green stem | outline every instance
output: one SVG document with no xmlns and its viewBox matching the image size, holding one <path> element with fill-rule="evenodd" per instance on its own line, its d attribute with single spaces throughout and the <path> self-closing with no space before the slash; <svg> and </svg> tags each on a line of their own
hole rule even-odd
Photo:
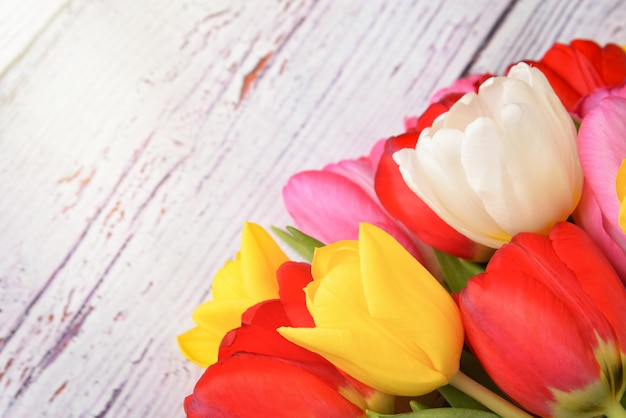
<svg viewBox="0 0 626 418">
<path fill-rule="evenodd" d="M 608 418 L 626 418 L 626 411 L 620 403 L 616 401 L 616 402 L 612 403 L 606 410 L 604 415 Z"/>
<path fill-rule="evenodd" d="M 478 383 L 460 371 L 453 376 L 449 382 L 450 384 L 473 398 L 500 416 L 507 418 L 532 418 L 532 416 L 523 410 L 507 401 Z M 615 414 L 615 418 L 622 417 Z"/>
</svg>

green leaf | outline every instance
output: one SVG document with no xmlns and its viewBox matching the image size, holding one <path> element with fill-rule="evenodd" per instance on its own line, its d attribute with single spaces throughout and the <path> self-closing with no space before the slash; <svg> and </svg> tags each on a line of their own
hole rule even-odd
<svg viewBox="0 0 626 418">
<path fill-rule="evenodd" d="M 378 414 L 371 411 L 366 411 L 367 417 L 370 418 L 387 418 L 391 417 L 402 418 L 498 418 L 498 415 L 491 412 L 462 408 L 432 408 L 423 410 L 393 415 Z"/>
<path fill-rule="evenodd" d="M 456 293 L 460 292 L 466 285 L 468 280 L 472 277 L 485 271 L 481 265 L 464 260 L 458 258 L 441 251 L 435 250 L 435 255 L 440 266 L 446 282 L 451 292 Z"/>
<path fill-rule="evenodd" d="M 318 240 L 300 231 L 296 228 L 288 225 L 285 230 L 272 226 L 271 228 L 274 233 L 288 245 L 305 259 L 311 263 L 315 249 L 324 246 L 324 244 Z"/>
</svg>

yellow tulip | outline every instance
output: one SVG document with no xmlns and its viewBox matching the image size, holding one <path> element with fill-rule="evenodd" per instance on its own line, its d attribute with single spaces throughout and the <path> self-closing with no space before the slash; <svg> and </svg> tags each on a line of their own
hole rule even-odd
<svg viewBox="0 0 626 418">
<path fill-rule="evenodd" d="M 620 206 L 618 222 L 623 231 L 626 233 L 626 159 L 624 159 L 619 169 L 616 180 L 616 187 L 617 191 L 618 199 Z"/>
<path fill-rule="evenodd" d="M 358 241 L 339 241 L 316 250 L 312 263 L 313 281 L 305 288 L 308 308 L 316 324 L 316 328 L 279 328 L 279 332 L 290 341 L 321 355 L 354 378 L 380 391 L 396 395 L 413 396 L 427 393 L 447 383 L 458 370 L 464 335 L 459 310 L 451 297 L 435 278 L 396 241 L 384 231 L 370 224 L 361 223 Z"/>
<path fill-rule="evenodd" d="M 216 362 L 218 350 L 222 339 L 227 332 L 241 326 L 241 315 L 251 306 L 265 300 L 278 298 L 278 286 L 275 273 L 279 266 L 289 259 L 268 233 L 261 226 L 251 223 L 245 223 L 242 231 L 241 248 L 234 260 L 226 262 L 223 268 L 218 271 L 214 278 L 212 288 L 212 300 L 204 303 L 194 310 L 192 317 L 197 326 L 178 337 L 179 346 L 183 354 L 191 361 L 205 368 Z"/>
</svg>

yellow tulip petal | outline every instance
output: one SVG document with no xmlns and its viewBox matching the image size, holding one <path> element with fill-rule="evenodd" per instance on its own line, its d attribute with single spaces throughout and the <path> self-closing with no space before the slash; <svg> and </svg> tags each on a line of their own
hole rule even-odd
<svg viewBox="0 0 626 418">
<path fill-rule="evenodd" d="M 214 278 L 212 290 L 213 299 L 224 299 L 251 298 L 259 301 L 276 298 L 278 290 L 275 272 L 288 258 L 273 239 L 261 226 L 251 223 L 245 223 L 242 231 L 241 248 L 234 260 L 226 262 L 223 268 L 219 270 Z"/>
<path fill-rule="evenodd" d="M 620 206 L 618 221 L 621 228 L 626 234 L 626 159 L 624 159 L 618 171 L 616 182 L 616 189 L 618 198 Z"/>
<path fill-rule="evenodd" d="M 211 344 L 212 334 L 199 327 L 195 327 L 185 333 L 178 336 L 177 340 L 181 351 L 186 358 L 192 362 L 202 367 L 206 368 L 217 361 L 217 352 Z"/>
<path fill-rule="evenodd" d="M 449 360 L 459 357 L 462 349 L 464 334 L 459 310 L 450 296 L 436 279 L 391 236 L 379 228 L 372 225 L 363 223 L 360 228 L 359 240 L 362 268 L 363 288 L 371 316 L 384 322 L 393 330 L 394 334 L 404 336 L 403 340 L 421 348 L 427 353 L 432 362 L 432 367 L 450 376 L 458 370 L 458 364 Z"/>
<path fill-rule="evenodd" d="M 179 336 L 179 345 L 185 356 L 193 362 L 203 367 L 207 367 L 217 361 L 219 347 L 223 338 L 227 332 L 240 326 L 241 324 L 241 315 L 251 306 L 255 303 L 247 299 L 236 299 L 238 300 L 215 301 L 208 301 L 198 307 L 192 314 L 192 318 L 198 326 L 187 332 Z"/>
<path fill-rule="evenodd" d="M 307 294 L 309 311 L 314 318 L 317 328 L 363 330 L 367 331 L 378 326 L 368 314 L 366 302 L 363 296 L 357 265 L 353 269 L 343 268 L 337 268 L 327 275 L 313 298 L 309 294 L 309 286 L 304 290 Z"/>
<path fill-rule="evenodd" d="M 251 306 L 258 303 L 250 299 L 237 299 L 233 300 L 214 300 L 206 302 L 196 308 L 192 314 L 192 318 L 197 325 L 206 329 L 212 329 L 223 330 L 225 333 L 241 325 L 241 315 Z"/>
<path fill-rule="evenodd" d="M 248 291 L 246 290 L 241 267 L 241 260 L 240 253 L 237 253 L 235 260 L 227 261 L 223 267 L 217 272 L 213 279 L 212 288 L 212 295 L 213 299 L 229 299 L 244 298 L 248 296 Z"/>
<path fill-rule="evenodd" d="M 375 333 L 355 332 L 344 330 L 313 328 L 295 328 L 281 327 L 277 331 L 290 341 L 319 354 L 356 379 L 380 391 L 391 394 L 403 396 L 412 396 L 428 393 L 447 383 L 448 377 L 416 361 L 410 354 L 400 350 L 389 350 L 387 344 L 371 344 L 381 340 L 381 336 Z"/>
<path fill-rule="evenodd" d="M 381 229 L 363 222 L 360 227 L 359 238 L 363 286 L 372 316 L 387 319 L 397 317 L 396 313 L 398 305 L 404 308 L 424 303 L 428 304 L 428 309 L 442 305 L 454 305 L 450 296 L 437 280 L 409 253 L 392 237 Z"/>
<path fill-rule="evenodd" d="M 260 301 L 277 297 L 278 291 L 278 286 L 276 278 L 276 270 L 284 263 L 289 260 L 287 256 L 269 234 L 261 226 L 251 223 L 245 223 L 242 234 L 241 253 L 242 272 L 245 283 L 245 287 L 248 292 L 248 296 Z"/>
<path fill-rule="evenodd" d="M 329 272 L 338 265 L 351 261 L 358 262 L 359 257 L 358 250 L 358 243 L 354 240 L 342 240 L 316 249 L 313 259 L 311 270 L 313 278 L 317 280 L 324 278 L 328 272 Z"/>
<path fill-rule="evenodd" d="M 242 233 L 241 248 L 234 260 L 226 262 L 214 277 L 212 289 L 213 299 L 199 306 L 191 316 L 198 326 L 179 337 L 179 343 L 184 354 L 192 361 L 206 368 L 217 361 L 219 346 L 225 334 L 241 325 L 241 315 L 250 307 L 261 301 L 278 298 L 278 289 L 276 270 L 289 259 L 268 233 L 261 227 L 252 223 L 245 223 Z"/>
</svg>

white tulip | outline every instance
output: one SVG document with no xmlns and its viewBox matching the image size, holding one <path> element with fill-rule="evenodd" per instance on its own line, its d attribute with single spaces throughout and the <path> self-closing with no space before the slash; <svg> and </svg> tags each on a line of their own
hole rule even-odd
<svg viewBox="0 0 626 418">
<path fill-rule="evenodd" d="M 422 131 L 415 149 L 404 149 L 393 154 L 407 185 L 449 225 L 472 240 L 492 248 L 498 248 L 518 232 L 536 232 L 546 234 L 556 222 L 566 220 L 575 208 L 581 196 L 582 174 L 577 152 L 575 127 L 571 118 L 542 73 L 523 62 L 512 67 L 507 77 L 493 77 L 484 82 L 477 93 L 468 93 L 435 120 L 432 127 Z"/>
</svg>

